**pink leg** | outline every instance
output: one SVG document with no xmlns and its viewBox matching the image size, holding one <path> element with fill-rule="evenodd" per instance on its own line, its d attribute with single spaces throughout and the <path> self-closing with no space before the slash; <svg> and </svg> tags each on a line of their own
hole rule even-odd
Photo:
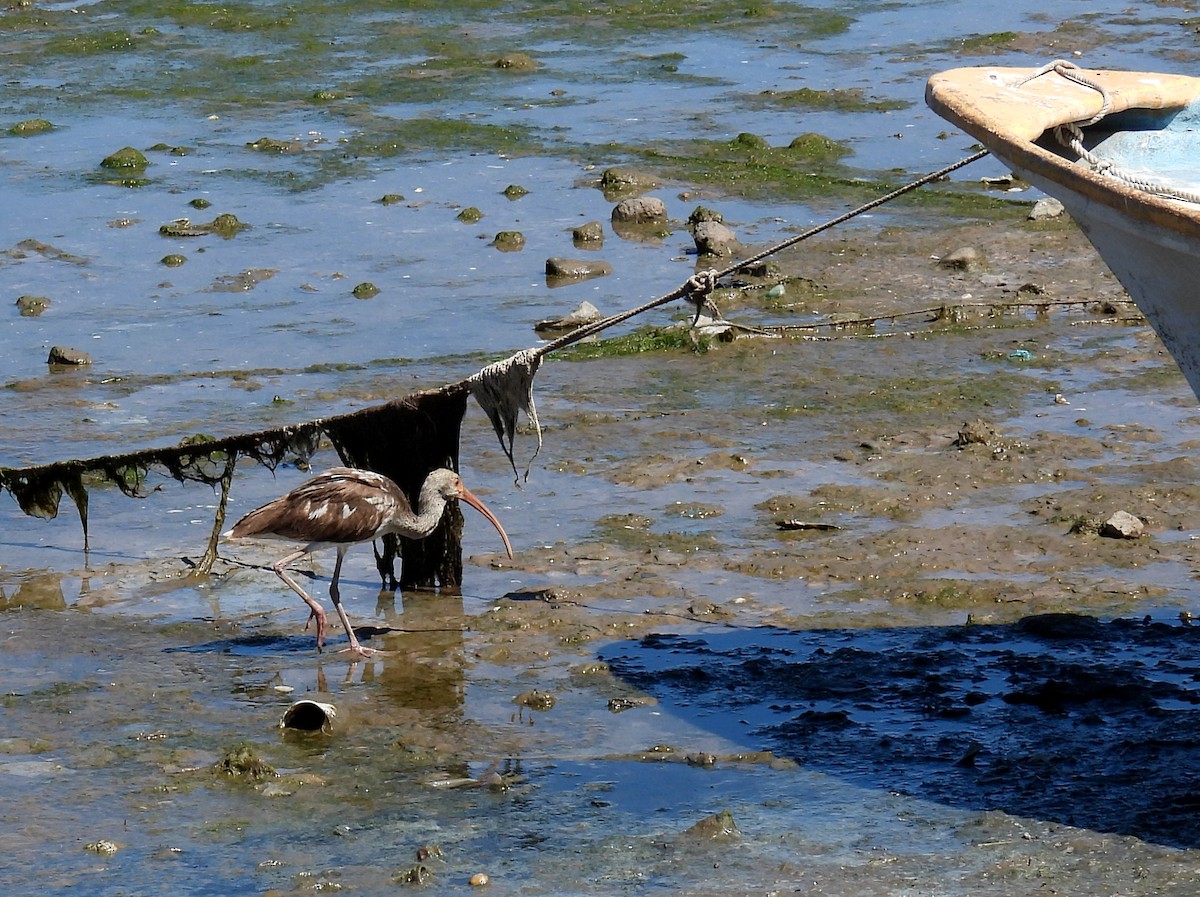
<svg viewBox="0 0 1200 897">
<path fill-rule="evenodd" d="M 304 591 L 294 579 L 287 572 L 286 567 L 307 554 L 307 549 L 299 549 L 275 563 L 272 568 L 278 577 L 302 598 L 311 610 L 309 621 L 316 619 L 317 639 L 318 652 L 323 648 L 324 638 L 327 627 L 327 617 L 321 605 Z M 305 630 L 309 625 L 306 621 Z"/>
<path fill-rule="evenodd" d="M 329 593 L 350 642 L 350 647 L 342 650 L 349 652 L 353 658 L 367 657 L 376 653 L 374 648 L 363 648 L 358 641 L 347 614 L 341 603 L 338 582 L 343 559 L 348 546 L 339 546 Z"/>
</svg>

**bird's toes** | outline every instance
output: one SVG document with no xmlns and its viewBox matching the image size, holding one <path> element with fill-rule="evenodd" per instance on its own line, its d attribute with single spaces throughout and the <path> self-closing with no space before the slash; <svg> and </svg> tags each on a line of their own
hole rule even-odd
<svg viewBox="0 0 1200 897">
<path fill-rule="evenodd" d="M 356 660 L 379 656 L 385 653 L 379 649 L 364 647 L 360 645 L 354 645 L 341 649 L 338 653 L 349 655 L 351 660 Z"/>
</svg>

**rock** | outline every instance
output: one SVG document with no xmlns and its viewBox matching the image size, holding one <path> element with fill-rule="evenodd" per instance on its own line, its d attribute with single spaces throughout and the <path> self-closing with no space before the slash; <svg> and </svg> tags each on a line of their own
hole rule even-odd
<svg viewBox="0 0 1200 897">
<path fill-rule="evenodd" d="M 942 257 L 939 262 L 940 266 L 947 269 L 968 273 L 983 272 L 987 267 L 986 257 L 977 249 L 973 247 L 962 247 Z"/>
<path fill-rule="evenodd" d="M 556 698 L 553 694 L 535 689 L 520 693 L 513 699 L 513 703 L 538 711 L 544 712 L 553 708 L 556 702 Z"/>
<path fill-rule="evenodd" d="M 602 223 L 597 221 L 591 221 L 572 230 L 572 239 L 577 247 L 597 248 L 604 243 L 604 231 Z"/>
<path fill-rule="evenodd" d="M 740 245 L 736 236 L 733 231 L 721 222 L 714 220 L 700 220 L 692 226 L 692 234 L 698 255 L 703 256 L 728 257 L 735 254 Z"/>
<path fill-rule="evenodd" d="M 501 231 L 496 234 L 492 241 L 491 245 L 495 246 L 498 250 L 506 252 L 515 252 L 523 249 L 526 242 L 525 236 L 519 231 Z"/>
<path fill-rule="evenodd" d="M 546 260 L 545 270 L 548 280 L 577 280 L 609 275 L 613 270 L 611 264 L 603 261 L 582 260 L 557 257 L 552 257 Z"/>
<path fill-rule="evenodd" d="M 513 71 L 532 71 L 537 69 L 539 65 L 529 54 L 522 52 L 513 52 L 502 56 L 493 64 L 496 68 Z"/>
<path fill-rule="evenodd" d="M 276 778 L 278 774 L 274 768 L 264 760 L 253 745 L 242 743 L 229 750 L 214 766 L 214 772 L 233 777 L 257 781 Z"/>
<path fill-rule="evenodd" d="M 528 194 L 529 191 L 521 185 L 513 184 L 509 184 L 502 193 L 505 197 L 511 200 L 517 200 Z"/>
<path fill-rule="evenodd" d="M 1028 216 L 1028 220 L 1035 221 L 1050 220 L 1062 217 L 1065 213 L 1065 208 L 1060 201 L 1051 197 L 1044 197 L 1036 202 L 1032 208 Z"/>
<path fill-rule="evenodd" d="M 589 302 L 583 301 L 572 312 L 565 316 L 553 319 L 548 319 L 538 322 L 534 328 L 536 332 L 559 331 L 571 330 L 579 326 L 600 320 L 602 316 L 599 310 Z"/>
<path fill-rule="evenodd" d="M 483 213 L 476 207 L 467 207 L 460 211 L 456 217 L 460 222 L 467 223 L 478 223 L 483 217 Z"/>
<path fill-rule="evenodd" d="M 84 366 L 92 363 L 92 357 L 86 353 L 66 346 L 53 346 L 50 350 L 47 361 L 48 364 L 53 365 Z"/>
<path fill-rule="evenodd" d="M 251 227 L 241 222 L 232 214 L 226 213 L 217 216 L 213 221 L 206 224 L 193 224 L 189 219 L 181 218 L 163 225 L 159 229 L 159 235 L 170 238 L 204 236 L 210 234 L 216 234 L 226 239 L 230 239 L 241 231 Z"/>
<path fill-rule="evenodd" d="M 246 144 L 247 148 L 261 152 L 268 152 L 282 154 L 302 153 L 304 149 L 304 143 L 298 139 L 282 140 L 264 136 L 252 142 Z"/>
<path fill-rule="evenodd" d="M 54 125 L 49 120 L 38 118 L 21 121 L 7 129 L 9 135 L 23 137 L 29 137 L 48 132 L 54 129 Z"/>
<path fill-rule="evenodd" d="M 688 224 L 693 227 L 700 222 L 711 221 L 723 223 L 724 219 L 721 213 L 703 206 L 697 206 L 691 213 L 688 218 Z"/>
<path fill-rule="evenodd" d="M 121 170 L 142 170 L 149 164 L 147 158 L 137 149 L 127 146 L 105 157 L 100 163 L 102 167 Z"/>
<path fill-rule="evenodd" d="M 615 193 L 623 193 L 644 192 L 655 189 L 661 186 L 660 181 L 650 174 L 631 168 L 618 166 L 607 169 L 601 174 L 600 185 L 606 196 Z"/>
<path fill-rule="evenodd" d="M 45 296 L 27 295 L 22 295 L 17 298 L 15 303 L 20 315 L 26 317 L 38 317 L 51 304 L 51 300 Z"/>
<path fill-rule="evenodd" d="M 696 838 L 725 840 L 735 838 L 741 834 L 730 811 L 726 809 L 701 820 L 686 830 L 683 835 Z"/>
<path fill-rule="evenodd" d="M 370 282 L 363 282 L 358 284 L 353 288 L 352 293 L 355 298 L 364 300 L 373 298 L 379 294 L 380 290 L 377 286 Z"/>
<path fill-rule="evenodd" d="M 974 444 L 989 445 L 995 441 L 998 435 L 994 427 L 985 421 L 977 419 L 963 424 L 957 436 L 952 445 L 959 447 L 963 447 Z"/>
<path fill-rule="evenodd" d="M 731 146 L 749 150 L 754 150 L 759 151 L 769 149 L 770 145 L 766 139 L 750 132 L 740 132 L 730 143 Z"/>
<path fill-rule="evenodd" d="M 624 200 L 617 204 L 612 211 L 611 218 L 614 223 L 633 224 L 662 224 L 666 222 L 667 216 L 666 207 L 662 200 L 655 197 L 640 197 Z"/>
<path fill-rule="evenodd" d="M 1100 535 L 1111 538 L 1128 539 L 1137 539 L 1145 534 L 1145 524 L 1141 519 L 1125 511 L 1118 511 L 1106 520 L 1100 528 Z"/>
</svg>

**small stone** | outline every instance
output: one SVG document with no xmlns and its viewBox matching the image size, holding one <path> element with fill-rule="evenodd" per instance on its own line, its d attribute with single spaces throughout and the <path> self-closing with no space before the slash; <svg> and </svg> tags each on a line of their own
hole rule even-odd
<svg viewBox="0 0 1200 897">
<path fill-rule="evenodd" d="M 100 164 L 104 168 L 122 170 L 142 170 L 149 164 L 147 158 L 137 149 L 127 146 L 111 154 L 103 159 Z"/>
<path fill-rule="evenodd" d="M 370 299 L 378 295 L 381 291 L 377 286 L 369 282 L 361 282 L 353 288 L 352 293 L 356 298 L 365 300 Z"/>
<path fill-rule="evenodd" d="M 545 271 L 548 278 L 559 280 L 566 279 L 576 280 L 608 275 L 612 273 L 612 265 L 606 262 L 597 260 L 588 260 L 570 259 L 558 257 L 552 257 L 546 260 Z"/>
<path fill-rule="evenodd" d="M 165 266 L 173 268 L 178 267 L 186 263 L 186 256 L 180 254 L 173 253 L 164 256 L 159 262 Z"/>
<path fill-rule="evenodd" d="M 463 223 L 476 223 L 484 217 L 482 212 L 477 207 L 467 207 L 460 211 L 456 218 Z"/>
<path fill-rule="evenodd" d="M 50 365 L 82 366 L 92 364 L 92 357 L 88 354 L 70 347 L 60 346 L 55 346 L 50 349 L 47 361 Z"/>
<path fill-rule="evenodd" d="M 667 216 L 666 207 L 662 200 L 655 197 L 640 197 L 624 200 L 617 204 L 611 213 L 611 217 L 614 222 L 630 224 L 658 224 L 665 223 Z"/>
<path fill-rule="evenodd" d="M 1051 197 L 1044 197 L 1034 204 L 1028 216 L 1028 220 L 1035 221 L 1050 220 L 1062 217 L 1065 213 L 1065 208 L 1059 200 Z"/>
<path fill-rule="evenodd" d="M 203 210 L 208 208 L 212 205 L 211 201 L 203 197 L 198 197 L 188 201 L 190 206 L 198 210 Z"/>
<path fill-rule="evenodd" d="M 513 699 L 514 703 L 539 711 L 545 712 L 553 708 L 557 700 L 555 696 L 549 693 L 537 689 L 520 693 Z"/>
<path fill-rule="evenodd" d="M 751 150 L 762 150 L 771 148 L 769 142 L 764 138 L 758 135 L 748 132 L 741 132 L 730 142 L 731 146 Z"/>
<path fill-rule="evenodd" d="M 403 195 L 396 193 L 388 193 L 380 197 L 377 201 L 384 206 L 396 204 L 404 201 L 405 197 Z"/>
<path fill-rule="evenodd" d="M 523 52 L 515 52 L 501 56 L 494 64 L 496 68 L 514 71 L 532 71 L 538 68 L 539 64 L 528 54 Z"/>
<path fill-rule="evenodd" d="M 1125 511 L 1117 511 L 1100 526 L 1100 535 L 1111 538 L 1128 539 L 1137 539 L 1145 534 L 1145 524 L 1141 519 Z"/>
<path fill-rule="evenodd" d="M 8 129 L 8 133 L 13 136 L 28 137 L 45 133 L 54 129 L 54 125 L 49 121 L 45 119 L 36 118 L 23 121 L 12 126 Z"/>
<path fill-rule="evenodd" d="M 501 251 L 510 252 L 520 251 L 524 248 L 526 241 L 523 233 L 516 231 L 501 231 L 496 234 L 492 241 L 492 245 Z"/>
<path fill-rule="evenodd" d="M 248 744 L 240 744 L 228 751 L 214 766 L 214 771 L 228 776 L 257 781 L 277 778 L 277 771 L 265 761 L 254 747 Z"/>
<path fill-rule="evenodd" d="M 600 320 L 602 316 L 601 312 L 591 303 L 585 300 L 578 305 L 570 314 L 561 317 L 539 321 L 534 328 L 536 332 L 560 331 L 571 330 L 577 327 Z"/>
<path fill-rule="evenodd" d="M 18 297 L 15 303 L 19 313 L 22 317 L 38 317 L 52 303 L 48 297 L 32 295 L 23 295 Z"/>
<path fill-rule="evenodd" d="M 84 849 L 103 855 L 110 856 L 116 854 L 120 848 L 115 842 L 105 839 L 101 839 L 96 841 L 87 843 Z"/>
<path fill-rule="evenodd" d="M 661 184 L 659 180 L 652 175 L 632 168 L 617 166 L 605 170 L 602 174 L 600 180 L 601 188 L 605 191 L 644 191 L 658 188 Z"/>
<path fill-rule="evenodd" d="M 239 221 L 236 216 L 230 213 L 224 213 L 216 217 L 207 227 L 214 233 L 225 238 L 230 238 L 240 231 L 250 227 Z"/>
<path fill-rule="evenodd" d="M 304 148 L 303 143 L 298 140 L 281 140 L 264 136 L 252 142 L 246 144 L 247 147 L 256 151 L 284 154 L 302 152 Z"/>
<path fill-rule="evenodd" d="M 737 837 L 740 832 L 730 811 L 726 809 L 701 820 L 686 830 L 685 835 L 698 838 L 727 840 Z"/>
<path fill-rule="evenodd" d="M 997 439 L 998 433 L 992 425 L 984 420 L 976 419 L 976 420 L 964 423 L 952 445 L 962 447 L 975 444 L 990 445 Z"/>
<path fill-rule="evenodd" d="M 572 239 L 576 246 L 585 246 L 589 248 L 597 248 L 604 242 L 604 231 L 602 223 L 597 221 L 591 221 L 572 230 Z"/>
<path fill-rule="evenodd" d="M 735 254 L 739 246 L 739 242 L 733 231 L 721 222 L 714 220 L 700 220 L 693 226 L 692 233 L 698 256 L 727 257 Z"/>
<path fill-rule="evenodd" d="M 502 191 L 504 196 L 511 200 L 517 200 L 528 194 L 528 190 L 520 185 L 510 184 Z"/>
<path fill-rule="evenodd" d="M 469 885 L 476 887 L 480 887 L 488 885 L 490 880 L 488 875 L 485 873 L 479 872 L 472 875 L 469 880 Z"/>
<path fill-rule="evenodd" d="M 974 273 L 986 270 L 987 264 L 986 258 L 981 251 L 973 247 L 962 247 L 942 257 L 939 262 L 940 266 L 947 269 L 968 273 Z"/>
</svg>

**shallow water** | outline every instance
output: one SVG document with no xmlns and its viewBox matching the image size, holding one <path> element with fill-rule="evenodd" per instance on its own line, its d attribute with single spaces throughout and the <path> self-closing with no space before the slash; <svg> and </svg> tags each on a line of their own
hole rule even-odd
<svg viewBox="0 0 1200 897">
<path fill-rule="evenodd" d="M 820 751 L 771 734 L 796 716 L 786 700 L 733 715 L 719 674 L 727 663 L 842 646 L 880 657 L 959 636 L 967 619 L 1068 607 L 1170 623 L 1197 603 L 1187 460 L 1200 436 L 1193 395 L 1138 328 L 1107 328 L 1089 340 L 1060 316 L 989 336 L 745 351 L 608 363 L 548 362 L 538 382 L 546 445 L 521 490 L 476 408 L 464 423 L 463 458 L 470 485 L 499 513 L 519 549 L 517 565 L 501 563 L 494 537 L 468 518 L 463 596 L 382 595 L 366 548 L 349 556 L 343 589 L 351 615 L 389 655 L 355 666 L 314 652 L 298 603 L 262 567 L 274 554 L 247 547 L 213 578 L 182 578 L 208 538 L 216 499 L 208 487 L 168 482 L 142 500 L 94 490 L 89 557 L 69 503 L 55 521 L 25 519 L 9 498 L 0 503 L 0 682 L 6 726 L 0 741 L 1 869 L 7 890 L 105 894 L 393 893 L 426 846 L 432 892 L 461 893 L 478 870 L 503 894 L 720 893 L 1195 893 L 1196 845 L 1189 828 L 1153 829 L 1104 810 L 1103 787 L 1077 806 L 1013 798 L 1054 763 L 1004 779 L 993 755 L 1047 721 L 1032 711 L 1014 736 L 984 713 L 937 724 L 919 749 L 953 764 L 976 736 L 990 791 L 919 776 L 920 762 L 867 745 L 879 720 L 861 707 L 863 740 Z M 897 184 L 966 156 L 970 147 L 922 105 L 924 78 L 957 63 L 1038 64 L 1062 55 L 1089 64 L 1187 72 L 1198 54 L 1182 5 L 1064 2 L 1051 18 L 1035 3 L 776 3 L 760 18 L 737 6 L 691 4 L 678 19 L 588 18 L 570 4 L 339 4 L 145 5 L 96 2 L 3 11 L 1 127 L 44 116 L 56 127 L 42 136 L 0 138 L 0 361 L 0 464 L 12 466 L 172 443 L 189 433 L 233 433 L 337 413 L 464 377 L 485 361 L 537 342 L 531 326 L 587 300 L 611 313 L 674 289 L 696 265 L 683 220 L 697 203 L 718 207 L 743 239 L 764 246 L 876 195 L 731 193 L 715 183 L 674 179 L 658 191 L 676 224 L 662 241 L 604 240 L 612 276 L 554 288 L 543 277 L 546 257 L 581 256 L 568 231 L 612 210 L 593 180 L 610 164 L 650 165 L 644 150 L 755 133 L 777 146 L 813 131 L 845 144 L 843 179 Z M 1072 478 L 1119 501 L 1162 507 L 1150 548 L 1074 547 L 1057 562 L 1064 526 L 990 557 L 952 534 L 1018 532 L 1040 500 L 1070 503 Z M 918 390 L 931 367 L 977 372 L 983 345 L 1004 355 L 1026 332 L 1048 360 L 1027 375 L 1029 394 L 922 414 L 878 412 L 849 386 L 857 372 Z M 1068 472 L 995 477 L 944 462 L 955 496 L 938 498 L 937 475 L 900 473 L 970 416 L 995 416 L 1015 439 L 1061 447 L 1042 463 Z M 1099 751 L 1137 740 L 1136 713 L 1189 720 L 1195 678 L 1184 627 L 1149 648 L 1132 636 L 1112 649 L 1130 670 L 1145 666 L 1153 701 L 1121 708 Z M 1006 581 L 1019 596 L 1001 605 L 893 595 L 911 565 L 929 582 Z M 944 225 L 937 211 L 906 206 L 848 224 L 847 266 L 886 225 L 925 233 Z M 847 88 L 902 109 L 778 110 L 760 93 Z M 1146 780 L 1186 811 L 1196 750 L 1181 736 L 1174 755 L 1148 761 Z M 285 736 L 276 723 L 297 696 L 332 699 L 340 714 L 330 736 Z M 828 536 L 781 534 L 765 501 L 835 492 L 800 509 L 842 527 Z M 302 471 L 245 468 L 234 485 L 234 515 L 300 481 Z M 159 145 L 138 188 L 104 184 L 100 160 L 120 147 Z M 249 741 L 281 777 L 242 783 L 212 772 L 222 755 Z M 1010 686 L 986 649 L 967 651 L 933 674 L 944 683 L 975 659 L 993 710 Z M 250 227 L 234 236 L 162 237 L 160 225 L 227 212 Z M 718 688 L 668 687 L 641 671 L 695 663 Z M 728 808 L 742 833 L 728 841 L 686 833 L 691 825 Z M 95 358 L 84 370 L 47 371 L 49 346 L 70 344 Z M 542 63 L 532 74 L 497 72 L 490 61 L 518 49 Z M 926 710 L 893 701 L 889 726 L 924 731 Z M 915 309 L 959 293 L 906 292 L 898 269 L 894 291 Z M 911 509 L 870 502 L 916 477 Z M 26 293 L 51 299 L 41 317 L 20 317 L 11 303 Z M 523 252 L 498 252 L 489 238 L 511 228 L 526 234 Z M 547 712 L 513 702 L 534 688 L 557 697 Z M 291 154 L 249 150 L 262 137 L 299 141 Z M 1050 720 L 1075 734 L 1096 722 L 1083 713 Z M 955 176 L 965 182 L 1002 171 L 987 160 Z M 845 764 L 856 751 L 879 762 L 868 775 Z M 1023 636 L 998 630 L 1014 652 L 1034 653 Z M 350 293 L 363 280 L 382 290 L 368 301 Z M 455 218 L 468 205 L 485 214 L 475 226 Z M 947 540 L 925 548 L 912 533 L 923 529 Z M 863 686 L 886 704 L 891 681 Z M 516 202 L 501 194 L 512 183 L 530 190 Z M 653 699 L 615 713 L 610 700 Z M 1013 40 L 963 40 L 1012 30 Z M 1052 783 L 1092 780 L 1076 769 Z"/>
</svg>

